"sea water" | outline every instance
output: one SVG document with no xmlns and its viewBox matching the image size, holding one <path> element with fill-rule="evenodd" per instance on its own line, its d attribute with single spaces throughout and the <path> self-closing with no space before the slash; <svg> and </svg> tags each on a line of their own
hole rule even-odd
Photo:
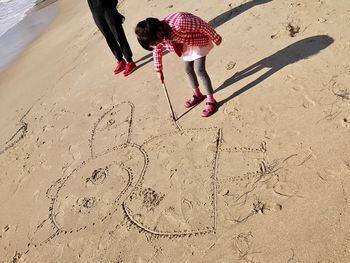
<svg viewBox="0 0 350 263">
<path fill-rule="evenodd" d="M 0 0 L 0 36 L 1 36 L 7 31 L 18 23 L 24 18 L 26 14 L 35 4 L 35 0 Z"/>
<path fill-rule="evenodd" d="M 51 23 L 58 12 L 57 1 L 42 8 L 35 8 L 38 1 L 34 0 L 0 0 L 0 72 L 6 68 L 24 49 L 27 46 L 37 37 L 41 34 L 46 27 Z M 40 3 L 47 2 L 42 0 L 41 0 Z M 47 1 L 51 3 L 53 1 Z"/>
</svg>

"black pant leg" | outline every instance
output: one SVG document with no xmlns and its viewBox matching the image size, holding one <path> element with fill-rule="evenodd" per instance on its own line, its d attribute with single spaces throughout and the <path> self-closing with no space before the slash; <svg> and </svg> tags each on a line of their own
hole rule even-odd
<svg viewBox="0 0 350 263">
<path fill-rule="evenodd" d="M 132 61 L 132 57 L 133 55 L 128 42 L 123 28 L 121 19 L 117 11 L 115 10 L 109 10 L 105 12 L 106 23 L 107 22 L 108 24 L 111 32 L 113 33 L 114 37 L 118 43 L 120 48 L 123 55 L 127 61 Z"/>
<path fill-rule="evenodd" d="M 106 17 L 105 12 L 93 12 L 92 14 L 96 25 L 104 36 L 107 43 L 110 49 L 118 61 L 123 59 L 123 54 L 119 45 L 115 37 L 115 35 L 110 28 L 110 24 L 107 20 Z"/>
</svg>

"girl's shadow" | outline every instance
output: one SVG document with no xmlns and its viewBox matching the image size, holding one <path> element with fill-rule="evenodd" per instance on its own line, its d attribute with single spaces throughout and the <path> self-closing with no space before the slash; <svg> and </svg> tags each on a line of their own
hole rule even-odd
<svg viewBox="0 0 350 263">
<path fill-rule="evenodd" d="M 236 73 L 232 76 L 223 82 L 215 91 L 215 93 L 233 84 L 238 81 L 243 79 L 265 68 L 270 68 L 270 70 L 263 74 L 255 80 L 236 91 L 228 97 L 218 103 L 220 107 L 221 106 L 230 100 L 255 86 L 281 69 L 290 64 L 292 64 L 300 60 L 308 58 L 316 54 L 330 45 L 334 42 L 334 39 L 326 35 L 318 35 L 303 39 L 294 43 L 270 56 L 259 61 L 243 70 Z"/>
</svg>

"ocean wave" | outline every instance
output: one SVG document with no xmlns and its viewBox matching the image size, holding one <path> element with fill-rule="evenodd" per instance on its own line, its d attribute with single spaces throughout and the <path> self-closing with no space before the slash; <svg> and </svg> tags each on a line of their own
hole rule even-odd
<svg viewBox="0 0 350 263">
<path fill-rule="evenodd" d="M 18 23 L 24 18 L 26 14 L 31 8 L 35 6 L 35 0 L 0 0 L 0 36 L 1 36 Z"/>
</svg>

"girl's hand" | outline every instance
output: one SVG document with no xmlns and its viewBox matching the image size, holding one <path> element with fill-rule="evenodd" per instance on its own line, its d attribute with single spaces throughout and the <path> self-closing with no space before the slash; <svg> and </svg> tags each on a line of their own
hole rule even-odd
<svg viewBox="0 0 350 263">
<path fill-rule="evenodd" d="M 158 71 L 157 73 L 156 71 L 157 77 L 162 81 L 160 82 L 164 83 L 164 76 L 162 71 Z"/>
</svg>

